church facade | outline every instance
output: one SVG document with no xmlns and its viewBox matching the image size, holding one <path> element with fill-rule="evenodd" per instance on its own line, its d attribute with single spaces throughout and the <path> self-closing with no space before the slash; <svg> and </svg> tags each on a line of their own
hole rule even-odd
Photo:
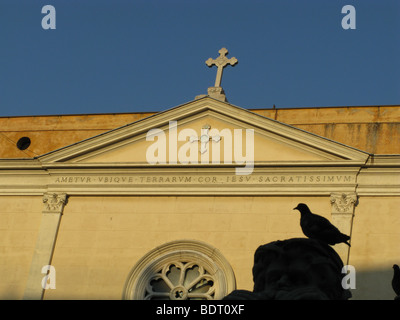
<svg viewBox="0 0 400 320">
<path fill-rule="evenodd" d="M 1 273 L 0 296 L 5 299 L 219 299 L 236 289 L 252 290 L 252 273 L 253 255 L 258 246 L 272 241 L 304 236 L 299 225 L 299 213 L 292 210 L 299 203 L 306 203 L 312 211 L 326 217 L 343 232 L 351 236 L 351 248 L 342 243 L 334 246 L 345 264 L 355 267 L 356 285 L 352 292 L 354 299 L 391 299 L 395 296 L 391 289 L 392 265 L 400 260 L 400 214 L 400 156 L 396 154 L 373 154 L 216 99 L 206 96 L 174 108 L 155 114 L 38 156 L 0 160 L 1 247 Z M 398 111 L 399 107 L 386 107 L 391 112 Z"/>
<path fill-rule="evenodd" d="M 226 59 L 227 50 L 220 49 L 220 58 L 206 60 L 209 66 L 216 65 L 218 69 L 215 86 L 208 89 L 208 94 L 176 107 L 157 113 L 111 114 L 0 118 L 0 299 L 158 299 L 173 300 L 196 299 L 221 299 L 236 289 L 253 290 L 252 268 L 255 250 L 261 245 L 274 241 L 303 237 L 298 210 L 292 210 L 300 203 L 306 203 L 312 211 L 327 218 L 344 233 L 350 236 L 351 248 L 343 243 L 332 246 L 352 273 L 350 287 L 354 299 L 393 299 L 395 295 L 391 287 L 392 265 L 400 263 L 400 106 L 394 106 L 247 110 L 228 103 L 220 84 L 224 65 L 238 63 L 235 58 Z"/>
</svg>

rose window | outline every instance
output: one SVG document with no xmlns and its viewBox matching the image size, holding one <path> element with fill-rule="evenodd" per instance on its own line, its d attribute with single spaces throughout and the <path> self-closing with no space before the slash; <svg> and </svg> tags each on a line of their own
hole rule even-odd
<svg viewBox="0 0 400 320">
<path fill-rule="evenodd" d="M 233 271 L 228 262 L 217 249 L 199 241 L 189 240 L 181 240 L 168 243 L 154 249 L 138 261 L 130 273 L 126 282 L 123 295 L 123 299 L 140 300 L 206 300 L 221 299 L 237 288 Z"/>
</svg>

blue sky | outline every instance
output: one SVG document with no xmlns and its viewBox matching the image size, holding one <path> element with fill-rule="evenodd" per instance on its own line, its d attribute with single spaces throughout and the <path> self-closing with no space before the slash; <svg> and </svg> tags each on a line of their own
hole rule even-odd
<svg viewBox="0 0 400 320">
<path fill-rule="evenodd" d="M 229 49 L 229 57 L 235 56 L 240 62 L 235 66 L 225 68 L 222 84 L 230 103 L 245 108 L 271 108 L 274 104 L 279 108 L 379 105 L 400 105 L 400 1 L 396 0 L 301 0 L 130 0 L 97 1 L 81 0 L 0 0 L 0 116 L 108 113 L 162 111 L 193 100 L 196 95 L 205 94 L 215 81 L 216 67 L 208 68 L 204 62 L 210 57 L 216 58 L 221 47 Z M 56 30 L 43 30 L 41 23 L 44 16 L 41 12 L 43 5 L 53 5 L 56 10 Z M 356 10 L 356 29 L 343 30 L 341 23 L 344 16 L 341 12 L 344 5 L 353 5 Z"/>
</svg>

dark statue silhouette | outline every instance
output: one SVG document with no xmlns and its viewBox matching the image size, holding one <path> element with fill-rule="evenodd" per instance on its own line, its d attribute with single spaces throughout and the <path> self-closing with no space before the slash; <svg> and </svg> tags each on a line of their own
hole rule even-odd
<svg viewBox="0 0 400 320">
<path fill-rule="evenodd" d="M 392 282 L 392 287 L 396 295 L 395 300 L 400 300 L 400 269 L 398 265 L 396 264 L 393 265 L 394 272 Z"/>
<path fill-rule="evenodd" d="M 301 212 L 300 226 L 303 232 L 308 238 L 295 238 L 272 242 L 259 246 L 254 254 L 253 277 L 254 284 L 253 291 L 243 290 L 234 290 L 222 300 L 346 300 L 352 297 L 350 290 L 343 288 L 342 283 L 346 273 L 342 273 L 343 263 L 340 257 L 331 246 L 340 243 L 346 243 L 350 248 L 350 237 L 342 233 L 324 217 L 312 213 L 306 204 L 300 203 L 295 209 Z M 394 273 L 392 283 L 392 287 L 396 294 L 395 300 L 400 300 L 400 268 L 397 264 L 393 265 Z"/>
<path fill-rule="evenodd" d="M 319 240 L 303 238 L 295 238 L 281 241 L 275 241 L 258 247 L 255 253 L 254 258 L 253 275 L 254 287 L 253 291 L 239 290 L 235 290 L 224 298 L 224 300 L 346 300 L 350 298 L 351 294 L 349 290 L 342 287 L 342 280 L 345 274 L 342 274 L 343 262 L 333 248 Z"/>
</svg>

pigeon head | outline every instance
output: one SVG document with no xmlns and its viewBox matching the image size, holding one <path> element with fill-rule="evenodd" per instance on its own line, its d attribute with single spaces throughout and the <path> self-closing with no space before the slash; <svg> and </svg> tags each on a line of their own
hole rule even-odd
<svg viewBox="0 0 400 320">
<path fill-rule="evenodd" d="M 394 270 L 400 270 L 399 266 L 396 264 L 394 264 L 393 267 Z"/>
<path fill-rule="evenodd" d="M 307 205 L 303 203 L 299 203 L 293 210 L 298 210 L 302 213 L 311 213 L 311 212 Z"/>
</svg>

